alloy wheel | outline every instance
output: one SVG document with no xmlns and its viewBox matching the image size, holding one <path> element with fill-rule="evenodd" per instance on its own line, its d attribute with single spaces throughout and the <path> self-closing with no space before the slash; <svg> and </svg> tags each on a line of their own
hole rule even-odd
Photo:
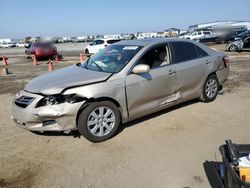
<svg viewBox="0 0 250 188">
<path fill-rule="evenodd" d="M 218 89 L 218 84 L 215 78 L 210 78 L 206 83 L 205 87 L 205 91 L 206 95 L 208 98 L 212 98 L 216 96 Z"/>
<path fill-rule="evenodd" d="M 87 123 L 87 127 L 91 134 L 95 136 L 100 136 L 98 137 L 104 136 L 110 133 L 112 130 L 115 124 L 115 114 L 110 108 L 102 106 L 102 107 L 95 108 L 89 115 L 88 118 Z"/>
</svg>

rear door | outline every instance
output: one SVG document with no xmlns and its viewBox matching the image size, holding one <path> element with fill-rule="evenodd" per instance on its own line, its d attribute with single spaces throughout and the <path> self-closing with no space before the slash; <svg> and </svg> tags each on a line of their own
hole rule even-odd
<svg viewBox="0 0 250 188">
<path fill-rule="evenodd" d="M 208 59 L 208 54 L 199 47 L 194 44 L 190 42 L 181 42 L 177 41 L 179 42 L 172 42 L 171 45 L 172 54 L 173 58 L 173 62 L 176 66 L 177 80 L 177 89 L 180 93 L 183 98 L 191 98 L 199 94 L 201 86 L 202 86 L 207 73 L 206 74 L 206 69 L 208 66 L 212 66 L 212 62 Z M 198 56 L 198 52 L 199 50 L 199 54 Z"/>
<path fill-rule="evenodd" d="M 151 69 L 149 73 L 139 74 L 135 74 L 131 72 L 127 75 L 125 80 L 126 84 L 127 102 L 128 107 L 129 115 L 131 119 L 138 117 L 155 110 L 159 107 L 173 101 L 177 100 L 178 96 L 174 95 L 176 90 L 176 76 L 175 65 L 171 63 L 169 49 L 168 44 L 158 46 L 154 47 L 146 51 L 143 56 L 139 59 L 135 65 L 140 64 L 145 64 L 149 65 Z M 166 53 L 164 57 L 164 52 Z"/>
</svg>

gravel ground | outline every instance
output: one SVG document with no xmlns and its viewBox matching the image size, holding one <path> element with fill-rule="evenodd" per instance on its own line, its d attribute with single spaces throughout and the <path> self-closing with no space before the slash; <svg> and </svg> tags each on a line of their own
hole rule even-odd
<svg viewBox="0 0 250 188">
<path fill-rule="evenodd" d="M 207 160 L 221 160 L 218 149 L 219 145 L 223 144 L 225 139 L 231 138 L 235 143 L 250 143 L 249 135 L 250 109 L 250 57 L 248 52 L 230 54 L 231 64 L 231 72 L 223 90 L 215 101 L 207 104 L 194 100 L 123 125 L 118 135 L 107 141 L 96 144 L 90 143 L 76 132 L 67 135 L 59 133 L 38 135 L 16 127 L 10 118 L 11 102 L 16 92 L 21 88 L 32 78 L 47 71 L 46 61 L 41 61 L 38 66 L 33 66 L 30 61 L 20 57 L 14 57 L 10 56 L 8 68 L 12 74 L 5 76 L 0 76 L 0 158 L 0 187 L 131 187 L 148 187 L 191 188 L 210 187 L 203 168 L 203 163 Z M 56 69 L 79 62 L 79 54 L 82 43 L 73 49 L 74 44 L 64 44 L 57 50 L 64 53 L 64 62 L 54 64 Z M 1 49 L 0 54 L 22 54 L 21 49 Z M 220 50 L 223 49 L 223 45 L 213 46 Z M 20 52 L 11 52 L 16 50 Z"/>
</svg>

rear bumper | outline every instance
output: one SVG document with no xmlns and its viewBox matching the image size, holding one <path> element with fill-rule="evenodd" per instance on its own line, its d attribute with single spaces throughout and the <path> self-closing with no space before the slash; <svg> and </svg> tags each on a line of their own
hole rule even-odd
<svg viewBox="0 0 250 188">
<path fill-rule="evenodd" d="M 230 67 L 229 69 L 229 64 L 227 64 L 227 67 L 219 70 L 217 71 L 216 72 L 217 77 L 220 85 L 224 85 L 222 84 L 227 80 L 229 73 Z"/>
<path fill-rule="evenodd" d="M 64 131 L 75 130 L 77 129 L 76 124 L 76 116 L 78 111 L 84 102 L 74 103 L 75 104 L 64 103 L 50 106 L 36 107 L 37 103 L 44 97 L 37 94 L 28 93 L 30 92 L 21 91 L 18 97 L 25 96 L 31 97 L 35 98 L 26 108 L 20 107 L 15 103 L 15 98 L 12 104 L 12 108 L 11 117 L 15 123 L 18 127 L 32 131 Z"/>
</svg>

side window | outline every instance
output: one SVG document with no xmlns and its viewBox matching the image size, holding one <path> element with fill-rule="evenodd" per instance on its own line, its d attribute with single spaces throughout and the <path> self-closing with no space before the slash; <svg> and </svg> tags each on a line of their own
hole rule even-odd
<svg viewBox="0 0 250 188">
<path fill-rule="evenodd" d="M 195 59 L 199 56 L 197 56 L 196 48 L 194 44 L 189 42 L 174 42 L 170 45 L 172 46 L 172 50 L 173 62 L 175 63 L 179 63 L 190 60 Z"/>
<path fill-rule="evenodd" d="M 203 33 L 199 32 L 198 31 L 198 35 L 201 35 Z"/>
<path fill-rule="evenodd" d="M 160 45 L 160 46 L 153 48 L 148 51 L 138 60 L 137 64 L 148 64 L 151 69 L 161 67 L 170 64 L 169 51 L 168 46 L 166 45 Z"/>
<path fill-rule="evenodd" d="M 200 47 L 196 46 L 197 52 L 199 58 L 208 56 L 207 52 L 206 52 L 202 49 Z"/>
<path fill-rule="evenodd" d="M 102 40 L 97 40 L 97 43 L 95 44 L 99 45 L 104 43 L 104 41 Z"/>
<path fill-rule="evenodd" d="M 96 45 L 97 41 L 98 40 L 96 40 L 92 42 L 92 45 Z"/>
</svg>

